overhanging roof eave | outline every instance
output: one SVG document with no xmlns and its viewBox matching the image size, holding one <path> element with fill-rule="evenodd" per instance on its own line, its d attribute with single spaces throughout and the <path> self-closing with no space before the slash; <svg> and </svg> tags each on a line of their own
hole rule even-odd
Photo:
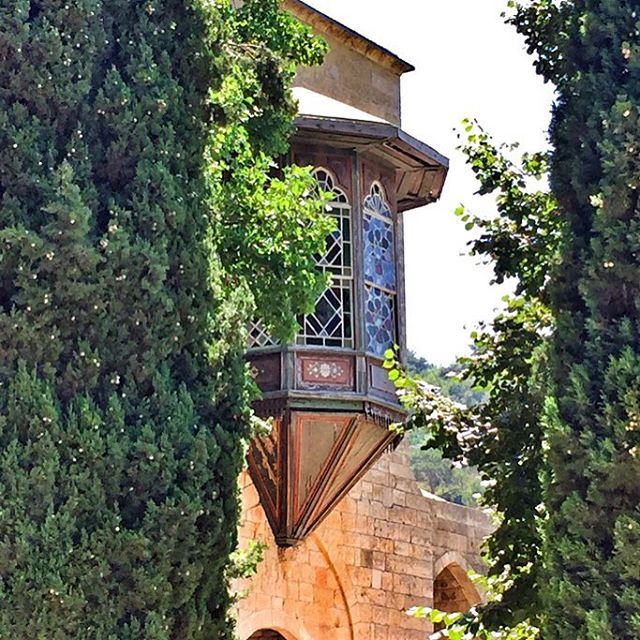
<svg viewBox="0 0 640 640">
<path fill-rule="evenodd" d="M 363 143 L 367 141 L 394 142 L 402 149 L 419 161 L 429 166 L 439 165 L 445 169 L 449 169 L 449 159 L 427 144 L 412 136 L 397 126 L 390 123 L 306 115 L 300 115 L 295 122 L 296 127 L 301 130 L 362 139 Z"/>
<path fill-rule="evenodd" d="M 449 160 L 430 146 L 411 136 L 398 127 L 390 123 L 306 115 L 300 115 L 296 121 L 298 139 L 310 142 L 315 141 L 337 147 L 346 148 L 368 153 L 394 167 L 397 173 L 397 198 L 399 211 L 408 211 L 438 200 L 441 195 L 448 171 Z"/>
</svg>

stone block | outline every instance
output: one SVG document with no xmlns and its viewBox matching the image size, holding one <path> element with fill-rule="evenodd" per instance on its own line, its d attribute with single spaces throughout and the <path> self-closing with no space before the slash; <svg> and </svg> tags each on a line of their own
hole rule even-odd
<svg viewBox="0 0 640 640">
<path fill-rule="evenodd" d="M 386 570 L 386 554 L 380 551 L 372 551 L 372 568 L 382 571 Z"/>
<path fill-rule="evenodd" d="M 404 479 L 413 481 L 415 484 L 415 479 L 413 473 L 408 465 L 392 461 L 389 466 L 389 473 L 397 479 Z"/>
<path fill-rule="evenodd" d="M 374 627 L 374 635 L 372 636 L 372 640 L 395 640 L 394 636 L 389 634 L 389 629 L 387 626 L 383 626 L 376 624 Z"/>
<path fill-rule="evenodd" d="M 382 571 L 377 570 L 373 570 L 371 574 L 371 585 L 373 589 L 382 589 L 382 578 L 383 574 Z"/>
<path fill-rule="evenodd" d="M 415 545 L 410 542 L 402 541 L 394 541 L 394 554 L 401 556 L 411 557 L 415 557 L 419 555 L 416 550 Z"/>
<path fill-rule="evenodd" d="M 313 584 L 309 583 L 299 583 L 299 600 L 302 602 L 307 602 L 311 603 L 314 599 L 314 588 Z"/>
<path fill-rule="evenodd" d="M 372 569 L 374 561 L 374 554 L 373 550 L 369 549 L 360 549 L 360 553 L 359 566 L 366 568 Z"/>
<path fill-rule="evenodd" d="M 329 587 L 332 580 L 328 568 L 324 567 L 319 567 L 315 569 L 315 585 L 316 589 L 330 588 Z"/>
<path fill-rule="evenodd" d="M 309 557 L 309 562 L 312 567 L 326 567 L 326 561 L 324 555 L 320 551 L 310 550 Z"/>
<path fill-rule="evenodd" d="M 373 622 L 377 625 L 388 625 L 390 621 L 390 611 L 388 608 L 380 606 L 374 606 L 372 610 L 372 616 Z"/>
<path fill-rule="evenodd" d="M 356 567 L 352 569 L 351 577 L 353 582 L 355 586 L 362 587 L 370 587 L 372 578 L 372 570 L 360 567 Z"/>
</svg>

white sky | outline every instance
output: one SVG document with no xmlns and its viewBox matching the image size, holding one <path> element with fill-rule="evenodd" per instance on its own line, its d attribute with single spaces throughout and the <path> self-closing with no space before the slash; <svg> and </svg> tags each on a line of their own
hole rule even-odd
<svg viewBox="0 0 640 640">
<path fill-rule="evenodd" d="M 443 195 L 438 203 L 405 214 L 405 233 L 408 347 L 435 364 L 448 364 L 468 350 L 470 332 L 479 321 L 490 319 L 505 290 L 489 286 L 491 270 L 478 265 L 476 259 L 465 256 L 469 234 L 452 212 L 462 202 L 476 212 L 491 214 L 493 202 L 473 195 L 478 186 L 461 153 L 455 150 L 458 143 L 454 130 L 464 117 L 474 117 L 500 142 L 520 141 L 522 150 L 536 151 L 544 148 L 553 88 L 543 84 L 534 71 L 521 39 L 500 17 L 507 0 L 305 0 L 310 4 L 389 49 L 415 66 L 417 70 L 403 77 L 403 128 L 450 158 L 451 167 Z"/>
</svg>

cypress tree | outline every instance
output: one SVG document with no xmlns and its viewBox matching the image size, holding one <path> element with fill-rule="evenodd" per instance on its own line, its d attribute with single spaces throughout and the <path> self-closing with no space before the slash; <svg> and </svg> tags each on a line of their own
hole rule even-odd
<svg viewBox="0 0 640 640">
<path fill-rule="evenodd" d="M 0 637 L 63 639 L 164 640 L 230 637 L 228 581 L 229 555 L 236 545 L 237 480 L 250 427 L 250 385 L 243 357 L 244 324 L 257 313 L 277 332 L 290 332 L 295 313 L 311 303 L 321 283 L 311 255 L 322 247 L 325 231 L 316 203 L 307 198 L 310 180 L 303 170 L 290 170 L 278 178 L 269 176 L 273 156 L 284 152 L 295 109 L 287 86 L 297 64 L 318 62 L 324 48 L 272 1 L 248 1 L 237 11 L 223 0 L 0 0 Z"/>
<path fill-rule="evenodd" d="M 507 186 L 498 199 L 501 218 L 481 225 L 490 232 L 472 244 L 475 252 L 488 254 L 497 265 L 496 274 L 516 276 L 519 298 L 495 321 L 491 331 L 478 335 L 479 357 L 469 367 L 481 382 L 490 381 L 489 400 L 484 412 L 490 419 L 475 432 L 466 423 L 470 416 L 444 405 L 441 398 L 400 378 L 416 417 L 431 430 L 427 444 L 443 447 L 448 455 L 474 460 L 494 483 L 486 496 L 507 516 L 489 541 L 490 575 L 503 568 L 502 578 L 490 585 L 499 597 L 478 612 L 445 619 L 443 614 L 429 614 L 447 623 L 451 638 L 469 633 L 483 637 L 603 640 L 640 638 L 640 162 L 640 3 L 609 0 L 510 0 L 511 22 L 525 37 L 539 74 L 557 87 L 551 127 L 550 208 L 538 209 L 536 201 L 522 197 L 511 166 L 501 166 L 500 156 L 473 133 L 473 141 L 483 153 L 470 156 L 485 191 Z M 522 615 L 541 629 L 516 625 Z M 470 227 L 478 221 L 464 213 Z"/>
<path fill-rule="evenodd" d="M 556 3 L 547 0 L 519 6 L 514 21 L 537 56 L 538 70 L 558 88 L 551 133 L 553 147 L 552 188 L 562 208 L 565 223 L 561 264 L 552 281 L 552 304 L 556 325 L 553 350 L 553 398 L 547 405 L 549 460 L 546 482 L 547 519 L 544 558 L 548 579 L 543 580 L 545 639 L 609 640 L 640 637 L 640 216 L 638 205 L 640 130 L 640 35 L 637 2 L 578 0 Z"/>
</svg>

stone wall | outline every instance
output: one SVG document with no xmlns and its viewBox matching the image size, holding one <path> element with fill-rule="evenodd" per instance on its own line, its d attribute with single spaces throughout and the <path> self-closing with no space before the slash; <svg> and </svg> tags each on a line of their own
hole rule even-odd
<svg viewBox="0 0 640 640">
<path fill-rule="evenodd" d="M 401 118 L 401 98 L 400 75 L 413 68 L 369 40 L 295 0 L 283 0 L 283 6 L 312 27 L 313 31 L 325 39 L 330 49 L 321 67 L 300 67 L 293 86 L 306 88 L 399 126 Z"/>
<path fill-rule="evenodd" d="M 489 519 L 480 511 L 455 505 L 421 493 L 411 472 L 405 452 L 401 450 L 385 455 L 341 502 L 314 533 L 301 546 L 282 550 L 276 546 L 255 489 L 247 474 L 242 477 L 243 512 L 240 533 L 242 546 L 254 538 L 266 542 L 268 549 L 255 577 L 236 586 L 249 592 L 238 606 L 239 640 L 247 640 L 260 630 L 276 632 L 288 640 L 424 640 L 430 628 L 427 622 L 411 619 L 404 612 L 414 605 L 434 606 L 434 599 L 453 605 L 476 604 L 480 598 L 465 574 L 469 568 L 480 570 L 479 547 L 481 540 L 490 530 Z"/>
<path fill-rule="evenodd" d="M 323 34 L 329 46 L 329 51 L 321 67 L 300 68 L 293 85 L 306 88 L 326 96 L 396 125 L 400 125 L 400 83 L 399 76 L 393 72 L 384 69 L 358 52 L 352 50 L 333 37 Z"/>
</svg>

